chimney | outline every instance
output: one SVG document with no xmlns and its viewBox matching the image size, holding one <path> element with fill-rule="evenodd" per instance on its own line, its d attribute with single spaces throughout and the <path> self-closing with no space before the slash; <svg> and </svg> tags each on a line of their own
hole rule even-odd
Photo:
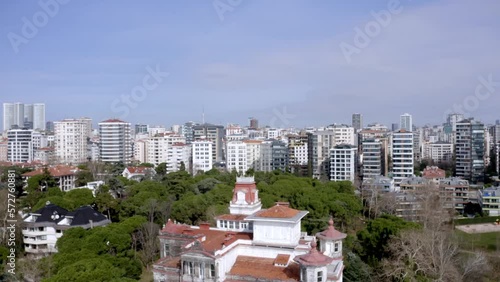
<svg viewBox="0 0 500 282">
<path fill-rule="evenodd" d="M 210 224 L 206 222 L 203 222 L 199 224 L 200 230 L 209 230 L 210 228 Z"/>
</svg>

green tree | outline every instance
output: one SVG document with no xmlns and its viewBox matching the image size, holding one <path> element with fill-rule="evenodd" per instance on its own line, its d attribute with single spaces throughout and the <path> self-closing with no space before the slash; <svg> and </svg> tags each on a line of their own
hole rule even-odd
<svg viewBox="0 0 500 282">
<path fill-rule="evenodd" d="M 75 184 L 76 187 L 86 186 L 85 185 L 89 182 L 95 181 L 91 172 L 87 170 L 81 170 L 77 173 L 76 177 L 77 176 Z"/>
<path fill-rule="evenodd" d="M 164 176 L 167 174 L 167 164 L 165 163 L 162 163 L 158 164 L 158 165 L 155 170 L 157 174 L 158 175 L 163 177 Z"/>
</svg>

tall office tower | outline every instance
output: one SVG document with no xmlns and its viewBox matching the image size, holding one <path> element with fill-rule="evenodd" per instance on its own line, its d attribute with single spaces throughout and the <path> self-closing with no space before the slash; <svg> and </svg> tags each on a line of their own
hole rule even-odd
<svg viewBox="0 0 500 282">
<path fill-rule="evenodd" d="M 362 141 L 362 153 L 363 159 L 361 172 L 362 172 L 363 179 L 371 178 L 375 178 L 386 173 L 383 170 L 383 166 L 384 160 L 383 156 L 382 143 L 379 139 L 367 139 Z"/>
<path fill-rule="evenodd" d="M 259 128 L 258 125 L 258 120 L 255 118 L 251 117 L 249 120 L 249 129 L 253 130 L 257 130 Z"/>
<path fill-rule="evenodd" d="M 99 132 L 101 145 L 100 150 L 100 157 L 102 162 L 109 162 L 116 163 L 121 162 L 127 164 L 132 160 L 133 154 L 131 130 L 131 124 L 117 119 L 110 119 L 99 123 Z"/>
<path fill-rule="evenodd" d="M 13 128 L 23 128 L 24 126 L 24 104 L 20 103 L 3 103 L 3 131 L 5 131 L 9 130 Z"/>
<path fill-rule="evenodd" d="M 58 162 L 66 164 L 79 164 L 87 162 L 88 158 L 88 140 L 90 139 L 92 130 L 92 120 L 89 118 L 79 118 L 77 119 L 67 119 L 54 122 L 54 139 L 55 155 Z"/>
<path fill-rule="evenodd" d="M 399 185 L 403 179 L 409 177 L 413 176 L 414 171 L 413 140 L 413 133 L 409 132 L 405 130 L 401 130 L 393 133 L 392 144 L 392 156 L 393 168 L 392 166 L 393 177 L 396 187 L 399 187 Z"/>
<path fill-rule="evenodd" d="M 213 162 L 219 162 L 224 160 L 224 149 L 223 140 L 225 136 L 225 131 L 223 125 L 216 125 L 210 124 L 204 123 L 206 124 L 197 125 L 193 126 L 194 134 L 194 140 L 202 139 L 211 141 L 213 144 L 212 148 L 213 152 L 212 154 Z"/>
<path fill-rule="evenodd" d="M 409 132 L 412 132 L 413 130 L 412 116 L 410 114 L 406 113 L 400 116 L 400 125 L 399 129 L 401 130 L 405 130 Z"/>
<path fill-rule="evenodd" d="M 363 124 L 362 115 L 358 113 L 354 113 L 352 116 L 352 127 L 357 131 L 361 130 L 363 128 Z"/>
<path fill-rule="evenodd" d="M 33 104 L 33 129 L 42 131 L 46 129 L 45 109 L 45 104 L 41 103 L 37 103 Z"/>
<path fill-rule="evenodd" d="M 25 124 L 31 124 L 30 130 L 31 129 L 33 129 L 33 124 L 34 120 L 33 111 L 33 104 L 25 104 L 24 107 L 24 120 Z"/>
<path fill-rule="evenodd" d="M 485 137 L 484 124 L 471 118 L 460 121 L 456 125 L 456 136 L 455 153 L 456 161 L 455 166 L 456 172 L 456 176 L 461 177 L 475 183 L 484 181 L 485 159 L 484 161 L 485 153 Z"/>
<path fill-rule="evenodd" d="M 344 181 L 342 180 L 355 181 L 356 169 L 357 166 L 356 161 L 356 157 L 357 147 L 345 144 L 344 144 L 342 145 L 338 145 L 330 150 L 330 180 L 335 181 Z"/>
<path fill-rule="evenodd" d="M 9 161 L 14 162 L 32 162 L 34 155 L 32 135 L 34 130 L 22 129 L 12 129 L 7 132 L 8 142 L 7 157 Z"/>
</svg>

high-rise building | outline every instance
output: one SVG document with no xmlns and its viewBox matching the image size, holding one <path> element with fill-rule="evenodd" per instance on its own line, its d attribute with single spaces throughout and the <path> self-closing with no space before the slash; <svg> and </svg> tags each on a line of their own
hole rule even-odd
<svg viewBox="0 0 500 282">
<path fill-rule="evenodd" d="M 461 121 L 456 124 L 456 137 L 455 152 L 456 162 L 455 166 L 456 170 L 456 176 L 469 180 L 475 183 L 484 181 L 485 158 L 485 135 L 484 124 L 471 118 L 472 119 L 466 119 Z"/>
<path fill-rule="evenodd" d="M 362 173 L 363 179 L 371 178 L 375 178 L 382 175 L 385 175 L 385 171 L 383 169 L 383 165 L 385 162 L 383 155 L 382 142 L 378 139 L 367 139 L 362 141 L 362 167 L 361 171 Z"/>
<path fill-rule="evenodd" d="M 89 118 L 80 118 L 76 119 L 67 119 L 54 122 L 54 134 L 55 138 L 54 143 L 55 151 L 55 155 L 58 162 L 66 164 L 79 164 L 87 162 L 88 158 L 88 143 L 91 136 L 92 128 L 92 120 Z"/>
<path fill-rule="evenodd" d="M 358 113 L 354 113 L 352 116 L 352 127 L 357 131 L 361 130 L 363 128 L 363 124 L 362 115 Z"/>
<path fill-rule="evenodd" d="M 288 148 L 287 144 L 282 141 L 277 140 L 273 140 L 271 144 L 272 164 L 271 164 L 273 172 L 275 170 L 287 171 L 289 163 L 288 160 Z"/>
<path fill-rule="evenodd" d="M 196 123 L 192 122 L 188 122 L 183 125 L 182 126 L 181 130 L 182 134 L 186 139 L 186 144 L 190 144 L 195 140 L 194 133 L 194 126 L 197 125 Z"/>
<path fill-rule="evenodd" d="M 24 104 L 18 103 L 3 103 L 3 130 L 4 132 L 13 128 L 20 128 L 24 127 Z"/>
<path fill-rule="evenodd" d="M 198 171 L 202 171 L 206 172 L 212 169 L 214 164 L 212 155 L 213 153 L 213 143 L 212 141 L 200 139 L 191 143 L 192 147 L 192 172 L 194 176 Z"/>
<path fill-rule="evenodd" d="M 306 134 L 302 134 L 295 135 L 289 135 L 288 140 L 289 160 L 290 166 L 296 166 L 307 165 L 308 159 L 308 144 L 307 146 L 308 139 Z"/>
<path fill-rule="evenodd" d="M 170 146 L 168 150 L 167 160 L 166 165 L 167 163 L 167 172 L 175 172 L 180 170 L 183 164 L 186 171 L 191 171 L 190 162 L 192 152 L 191 145 L 180 143 L 175 143 Z"/>
<path fill-rule="evenodd" d="M 399 128 L 399 124 L 397 123 L 392 123 L 391 127 L 391 131 L 393 131 L 393 132 L 398 130 Z"/>
<path fill-rule="evenodd" d="M 409 132 L 412 132 L 413 130 L 413 126 L 412 117 L 410 114 L 406 113 L 400 116 L 400 125 L 399 129 L 401 130 L 405 130 Z"/>
<path fill-rule="evenodd" d="M 115 119 L 110 119 L 99 123 L 99 133 L 101 145 L 100 150 L 100 155 L 101 161 L 117 163 L 119 162 L 128 163 L 132 160 L 133 155 L 132 148 L 132 144 L 131 127 L 130 123 Z"/>
<path fill-rule="evenodd" d="M 399 187 L 399 185 L 404 178 L 412 177 L 414 173 L 413 138 L 413 133 L 409 132 L 405 130 L 399 130 L 401 131 L 394 132 L 392 138 L 392 169 L 393 177 L 396 187 Z"/>
<path fill-rule="evenodd" d="M 357 163 L 356 160 L 356 156 L 357 148 L 354 146 L 344 144 L 342 145 L 338 145 L 330 150 L 330 180 L 335 181 L 342 181 L 346 180 L 350 181 L 354 181 L 355 179 Z"/>
<path fill-rule="evenodd" d="M 33 104 L 25 104 L 24 107 L 24 122 L 27 123 L 31 123 L 32 126 L 34 121 L 33 108 Z M 29 128 L 32 129 L 34 128 Z"/>
<path fill-rule="evenodd" d="M 213 152 L 212 153 L 213 163 L 219 162 L 224 160 L 224 149 L 223 140 L 225 136 L 225 131 L 223 125 L 216 125 L 210 124 L 204 123 L 206 124 L 197 125 L 193 126 L 194 134 L 194 140 L 202 139 L 211 141 L 213 144 L 212 148 Z"/>
<path fill-rule="evenodd" d="M 247 157 L 247 144 L 243 141 L 228 141 L 226 144 L 226 168 L 229 172 L 235 170 L 240 173 L 245 173 L 248 169 L 247 164 L 248 166 Z"/>
<path fill-rule="evenodd" d="M 46 124 L 46 131 L 50 132 L 54 132 L 54 122 L 50 121 L 47 121 Z"/>
<path fill-rule="evenodd" d="M 25 129 L 12 129 L 7 132 L 8 142 L 7 157 L 9 161 L 14 162 L 30 162 L 33 160 L 34 156 L 33 142 L 32 138 L 33 130 Z"/>
<path fill-rule="evenodd" d="M 149 137 L 146 141 L 146 162 L 151 164 L 158 165 L 161 163 L 168 163 L 168 159 L 169 151 L 174 144 L 179 143 L 185 143 L 185 136 L 179 135 L 172 133 L 161 133 L 163 134 L 158 134 L 153 137 Z"/>
<path fill-rule="evenodd" d="M 41 103 L 37 103 L 33 104 L 33 129 L 38 130 L 42 130 L 42 131 L 46 129 L 45 109 L 45 104 Z"/>
<path fill-rule="evenodd" d="M 145 124 L 136 124 L 135 127 L 135 132 L 133 132 L 137 135 L 138 134 L 148 134 L 149 129 L 149 125 Z"/>
<path fill-rule="evenodd" d="M 249 127 L 249 129 L 253 130 L 257 130 L 259 128 L 258 125 L 258 121 L 257 119 L 252 117 L 251 119 L 250 117 L 249 124 L 250 122 Z"/>
</svg>

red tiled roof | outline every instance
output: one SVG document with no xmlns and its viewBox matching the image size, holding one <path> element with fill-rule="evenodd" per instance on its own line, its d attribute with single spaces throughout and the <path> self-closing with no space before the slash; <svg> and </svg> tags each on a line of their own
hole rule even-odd
<svg viewBox="0 0 500 282">
<path fill-rule="evenodd" d="M 275 260 L 274 261 L 275 266 L 276 264 L 283 265 L 287 265 L 290 259 L 290 255 L 286 254 L 278 254 Z"/>
<path fill-rule="evenodd" d="M 321 237 L 332 240 L 338 240 L 346 238 L 347 234 L 343 233 L 339 231 L 334 228 L 334 223 L 332 217 L 329 222 L 329 228 L 317 234 L 318 237 Z"/>
<path fill-rule="evenodd" d="M 47 168 L 51 176 L 56 177 L 58 177 L 70 175 L 75 175 L 79 170 L 78 168 L 70 166 L 60 165 L 56 165 L 58 166 L 49 167 Z M 40 169 L 23 174 L 23 176 L 28 177 L 30 177 L 38 175 L 43 174 L 45 170 L 44 168 L 38 168 Z"/>
<path fill-rule="evenodd" d="M 229 279 L 235 279 L 231 281 L 237 281 L 237 279 L 249 278 L 255 279 L 263 279 L 277 281 L 300 281 L 300 269 L 298 263 L 291 263 L 286 267 L 275 266 L 274 263 L 275 259 L 267 258 L 244 256 L 238 256 L 235 263 L 229 273 Z"/>
<path fill-rule="evenodd" d="M 316 242 L 317 241 L 313 240 L 311 245 L 311 249 L 309 253 L 307 254 L 298 256 L 294 258 L 294 262 L 295 261 L 302 265 L 307 266 L 325 266 L 329 264 L 333 261 L 333 258 L 327 256 L 319 252 L 316 248 Z"/>
<path fill-rule="evenodd" d="M 245 195 L 245 202 L 248 204 L 254 203 L 258 200 L 256 197 L 257 188 L 255 182 L 253 183 L 236 183 L 233 191 L 233 195 L 232 202 L 235 203 L 238 201 L 237 196 L 238 192 L 243 192 Z"/>
<path fill-rule="evenodd" d="M 273 218 L 291 218 L 297 215 L 297 214 L 301 211 L 293 209 L 286 206 L 280 205 L 276 205 L 268 209 L 260 211 L 255 214 L 256 217 Z"/>
<path fill-rule="evenodd" d="M 131 173 L 145 173 L 146 171 L 152 169 L 149 167 L 127 167 L 127 170 Z"/>
<path fill-rule="evenodd" d="M 444 178 L 446 177 L 446 173 L 445 170 L 439 168 L 434 166 L 432 167 L 428 167 L 430 166 L 426 167 L 422 173 L 422 175 L 423 177 L 428 179 L 437 178 Z"/>
</svg>

